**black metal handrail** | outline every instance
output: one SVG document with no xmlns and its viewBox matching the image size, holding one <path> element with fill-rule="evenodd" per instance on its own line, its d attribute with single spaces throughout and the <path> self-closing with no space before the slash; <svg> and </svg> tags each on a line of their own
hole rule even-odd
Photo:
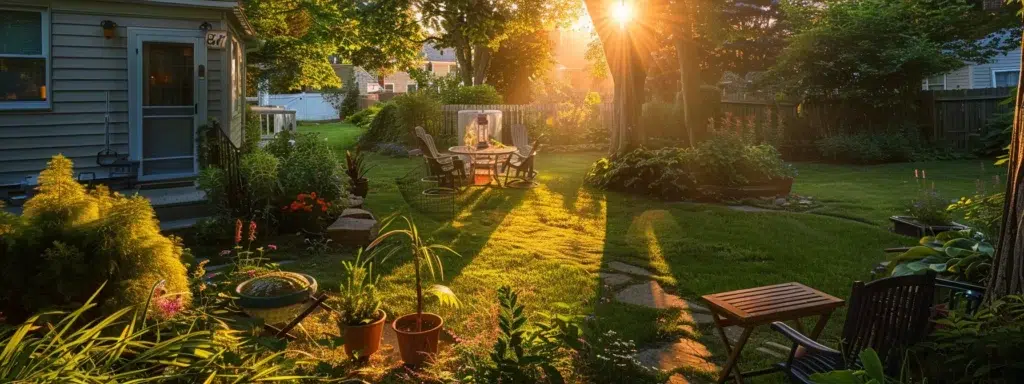
<svg viewBox="0 0 1024 384">
<path fill-rule="evenodd" d="M 239 217 L 246 217 L 248 211 L 246 195 L 244 188 L 244 184 L 240 170 L 241 150 L 221 128 L 219 123 L 215 120 L 211 120 L 205 128 L 204 132 L 206 156 L 205 165 L 219 168 L 223 170 L 227 179 L 227 199 L 226 203 L 234 216 Z"/>
</svg>

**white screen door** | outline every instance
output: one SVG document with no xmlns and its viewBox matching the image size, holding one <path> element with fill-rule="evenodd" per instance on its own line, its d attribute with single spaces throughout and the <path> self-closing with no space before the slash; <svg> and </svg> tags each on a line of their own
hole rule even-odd
<svg viewBox="0 0 1024 384">
<path fill-rule="evenodd" d="M 132 112 L 132 157 L 140 161 L 139 170 L 139 180 L 153 180 L 194 176 L 198 170 L 196 134 L 201 114 L 201 97 L 200 66 L 206 66 L 205 47 L 199 37 L 139 33 L 133 36 L 134 59 L 131 64 Z"/>
</svg>

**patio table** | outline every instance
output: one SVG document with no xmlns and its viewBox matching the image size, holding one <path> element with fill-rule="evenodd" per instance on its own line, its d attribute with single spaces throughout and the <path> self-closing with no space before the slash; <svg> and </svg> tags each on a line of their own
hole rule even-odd
<svg viewBox="0 0 1024 384">
<path fill-rule="evenodd" d="M 472 180 L 474 185 L 483 186 L 491 185 L 492 181 L 496 183 L 499 188 L 503 186 L 498 178 L 499 172 L 498 167 L 505 162 L 501 159 L 511 156 L 518 149 L 514 146 L 506 146 L 502 147 L 492 146 L 481 150 L 471 146 L 456 146 L 450 147 L 448 152 L 470 158 Z M 486 182 L 481 183 L 477 181 L 478 169 L 486 172 Z"/>
<path fill-rule="evenodd" d="M 783 284 L 773 285 L 706 295 L 701 297 L 708 303 L 718 332 L 725 345 L 729 357 L 718 378 L 718 383 L 724 383 L 733 370 L 736 383 L 742 383 L 744 377 L 756 376 L 779 371 L 778 366 L 749 372 L 741 372 L 737 365 L 739 357 L 754 328 L 761 325 L 766 325 L 776 321 L 793 321 L 797 329 L 803 333 L 803 326 L 800 320 L 805 317 L 819 316 L 813 331 L 808 335 L 815 341 L 824 328 L 834 310 L 844 305 L 843 300 L 798 283 L 792 282 Z M 744 330 L 736 344 L 732 345 L 724 330 L 727 326 L 739 326 Z"/>
</svg>

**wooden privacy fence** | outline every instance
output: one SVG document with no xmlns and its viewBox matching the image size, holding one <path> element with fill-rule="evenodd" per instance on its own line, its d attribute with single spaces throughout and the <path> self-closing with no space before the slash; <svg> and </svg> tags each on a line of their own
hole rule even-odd
<svg viewBox="0 0 1024 384">
<path fill-rule="evenodd" d="M 792 141 L 810 141 L 843 133 L 875 133 L 884 131 L 894 124 L 907 123 L 919 128 L 922 138 L 938 146 L 961 150 L 972 150 L 974 140 L 987 134 L 987 122 L 997 114 L 1011 111 L 1013 107 L 1002 102 L 1012 94 L 1012 87 L 961 90 L 922 91 L 915 104 L 902 108 L 868 111 L 837 104 L 817 104 L 807 103 L 800 105 L 794 103 L 780 102 L 723 100 L 720 105 L 721 116 L 733 116 L 746 124 L 747 119 L 752 119 L 758 128 L 780 129 L 780 123 L 784 125 L 781 132 L 785 139 Z"/>
</svg>

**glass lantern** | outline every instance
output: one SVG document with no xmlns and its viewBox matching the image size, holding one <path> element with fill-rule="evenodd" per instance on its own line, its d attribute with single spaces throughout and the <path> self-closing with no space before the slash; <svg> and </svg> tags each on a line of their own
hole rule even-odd
<svg viewBox="0 0 1024 384">
<path fill-rule="evenodd" d="M 478 137 L 477 149 L 487 149 L 489 146 L 490 137 L 489 139 L 488 119 L 486 114 L 480 113 L 477 117 L 476 121 L 477 125 L 477 139 Z"/>
</svg>

